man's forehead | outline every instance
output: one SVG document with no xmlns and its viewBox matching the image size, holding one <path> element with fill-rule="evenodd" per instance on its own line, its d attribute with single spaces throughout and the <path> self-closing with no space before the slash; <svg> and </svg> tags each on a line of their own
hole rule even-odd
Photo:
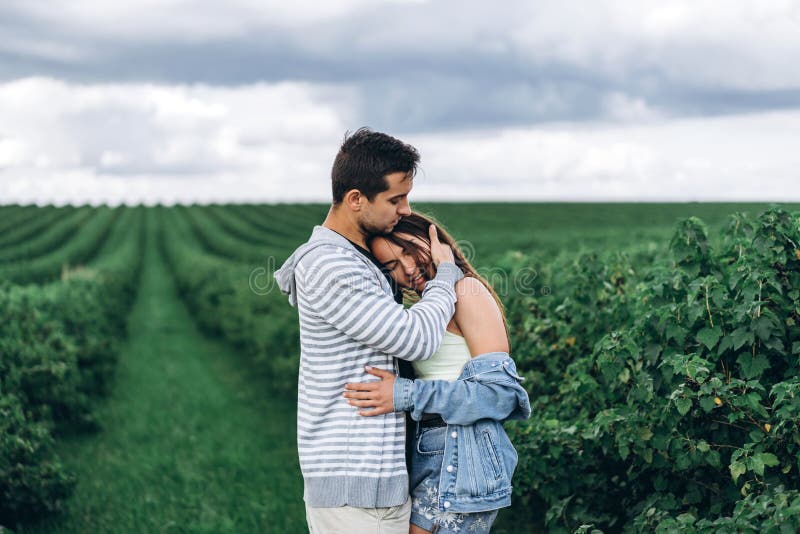
<svg viewBox="0 0 800 534">
<path fill-rule="evenodd" d="M 386 180 L 389 187 L 384 193 L 389 196 L 406 193 L 412 189 L 414 176 L 411 174 L 402 175 L 401 173 L 394 173 L 387 176 Z"/>
</svg>

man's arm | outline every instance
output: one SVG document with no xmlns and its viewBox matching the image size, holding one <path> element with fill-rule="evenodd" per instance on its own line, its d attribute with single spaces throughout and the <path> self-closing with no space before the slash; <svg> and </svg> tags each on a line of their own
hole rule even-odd
<svg viewBox="0 0 800 534">
<path fill-rule="evenodd" d="M 434 380 L 430 381 L 401 378 L 390 372 L 375 368 L 368 368 L 367 372 L 381 378 L 380 381 L 346 384 L 344 396 L 349 399 L 349 404 L 361 408 L 360 415 L 373 416 L 396 411 L 409 411 L 413 419 L 420 420 L 423 413 L 437 413 L 447 424 L 470 425 L 481 419 L 492 419 L 500 421 L 511 419 L 526 419 L 530 414 L 530 404 L 526 391 L 519 385 L 516 373 L 501 365 L 494 373 L 499 373 L 491 380 L 460 380 L 454 381 Z"/>
<path fill-rule="evenodd" d="M 451 261 L 440 261 L 435 278 L 427 282 L 425 289 L 419 302 L 407 309 L 386 294 L 372 272 L 335 251 L 314 256 L 308 264 L 300 263 L 298 269 L 301 290 L 298 298 L 303 301 L 303 305 L 354 340 L 395 357 L 406 360 L 422 360 L 431 356 L 440 346 L 446 327 L 454 312 L 456 297 L 454 289 L 455 283 L 464 277 L 462 271 Z M 452 251 L 448 248 L 449 256 L 438 251 L 437 257 L 452 260 Z M 432 251 L 443 246 L 436 239 L 432 246 Z"/>
</svg>

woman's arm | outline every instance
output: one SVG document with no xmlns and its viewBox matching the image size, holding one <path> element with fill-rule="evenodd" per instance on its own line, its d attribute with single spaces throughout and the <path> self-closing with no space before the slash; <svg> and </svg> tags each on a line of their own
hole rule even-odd
<svg viewBox="0 0 800 534">
<path fill-rule="evenodd" d="M 491 352 L 510 352 L 508 339 L 502 314 L 493 296 L 479 279 L 467 276 L 455 284 L 456 300 L 454 319 L 462 333 L 473 357 Z"/>
</svg>

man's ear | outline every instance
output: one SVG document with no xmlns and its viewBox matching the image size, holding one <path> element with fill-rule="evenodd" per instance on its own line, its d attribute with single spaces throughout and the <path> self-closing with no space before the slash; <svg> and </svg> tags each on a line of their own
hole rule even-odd
<svg viewBox="0 0 800 534">
<path fill-rule="evenodd" d="M 363 205 L 367 198 L 357 189 L 351 189 L 345 193 L 343 199 L 343 203 L 348 206 L 349 209 L 353 211 L 360 211 Z"/>
</svg>

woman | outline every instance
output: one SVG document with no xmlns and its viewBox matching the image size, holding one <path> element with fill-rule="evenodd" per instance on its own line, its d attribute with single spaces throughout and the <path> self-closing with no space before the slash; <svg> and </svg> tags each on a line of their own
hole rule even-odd
<svg viewBox="0 0 800 534">
<path fill-rule="evenodd" d="M 526 418 L 530 413 L 529 401 L 509 356 L 509 341 L 502 304 L 490 285 L 477 273 L 449 235 L 436 224 L 439 240 L 453 248 L 456 264 L 466 275 L 456 286 L 457 299 L 453 318 L 448 325 L 440 348 L 429 360 L 413 362 L 417 380 L 412 383 L 401 378 L 393 382 L 391 399 L 378 391 L 346 385 L 350 405 L 365 408 L 387 402 L 394 403 L 394 410 L 407 408 L 418 422 L 409 466 L 412 507 L 410 533 L 488 532 L 500 508 L 510 504 L 511 480 L 517 456 L 500 423 L 507 418 Z M 375 237 L 368 243 L 374 255 L 385 267 L 412 303 L 424 290 L 426 283 L 436 275 L 430 253 L 429 228 L 433 221 L 417 212 L 399 221 L 392 234 Z M 394 376 L 384 371 L 367 370 L 385 380 L 395 380 Z M 409 398 L 409 406 L 397 406 L 400 398 Z M 435 384 L 430 381 L 448 381 L 449 385 Z M 369 409 L 359 413 L 369 417 Z"/>
</svg>

